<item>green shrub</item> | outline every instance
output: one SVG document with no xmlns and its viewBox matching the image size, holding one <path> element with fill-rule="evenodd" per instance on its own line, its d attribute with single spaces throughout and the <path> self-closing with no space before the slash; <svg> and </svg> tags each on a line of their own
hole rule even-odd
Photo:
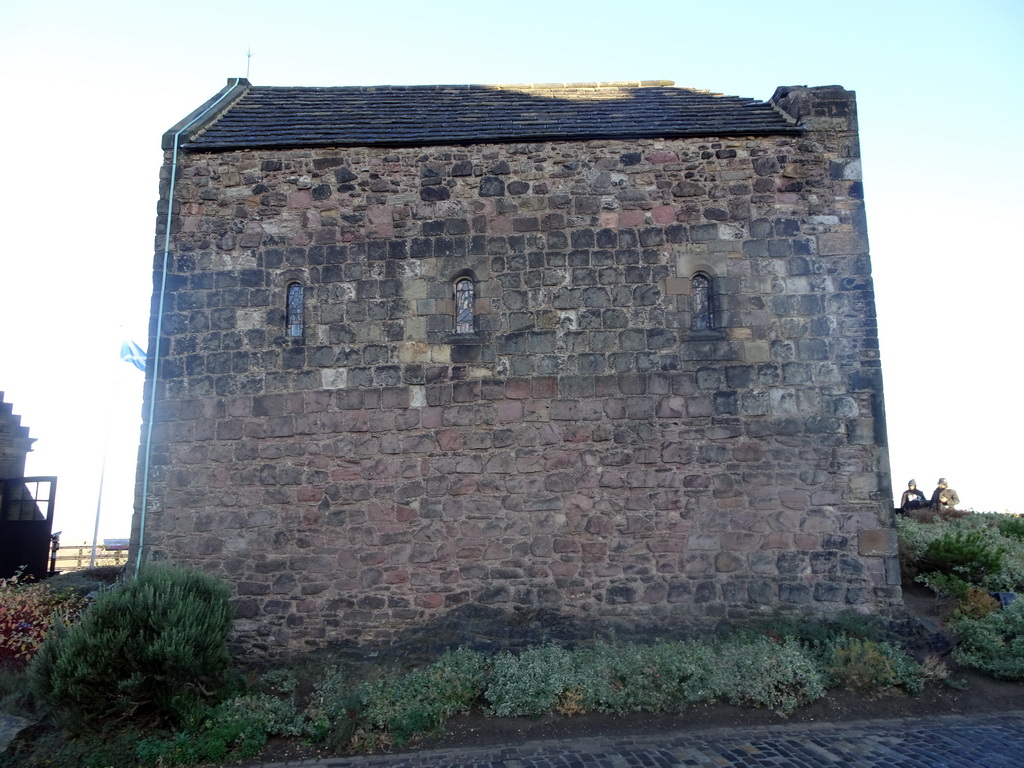
<svg viewBox="0 0 1024 768">
<path fill-rule="evenodd" d="M 1005 608 L 991 613 L 979 619 L 960 618 L 953 621 L 952 626 L 962 641 L 953 648 L 953 656 L 961 664 L 975 668 L 1000 679 L 1011 680 L 1024 680 L 1024 599 L 1018 598 Z"/>
<path fill-rule="evenodd" d="M 765 637 L 748 643 L 727 643 L 722 645 L 719 651 L 721 683 L 720 697 L 732 704 L 747 706 L 764 706 L 784 715 L 825 695 L 827 682 L 820 669 L 797 641 L 788 638 L 781 643 L 773 643 Z"/>
<path fill-rule="evenodd" d="M 200 728 L 176 733 L 167 737 L 151 736 L 141 739 L 135 751 L 142 765 L 184 766 L 227 760 L 249 760 L 258 755 L 271 736 L 298 737 L 305 733 L 305 719 L 297 712 L 293 702 L 265 693 L 254 693 L 234 697 L 218 704 Z"/>
<path fill-rule="evenodd" d="M 509 653 L 502 654 L 494 659 L 490 679 L 485 693 L 493 714 L 501 717 L 518 716 L 537 716 L 554 711 L 559 698 L 565 691 L 578 687 L 577 677 L 574 673 L 574 662 L 571 652 L 554 645 L 545 645 L 540 647 L 526 650 L 517 657 Z"/>
<path fill-rule="evenodd" d="M 922 692 L 927 675 L 921 666 L 902 650 L 888 643 L 854 638 L 844 638 L 833 644 L 827 664 L 828 672 L 834 682 L 850 690 L 867 693 L 881 692 L 901 686 L 911 693 L 916 694 Z"/>
<path fill-rule="evenodd" d="M 597 711 L 618 714 L 625 714 L 642 711 L 657 713 L 673 710 L 685 704 L 685 682 L 691 679 L 697 671 L 693 663 L 699 652 L 693 643 L 660 643 L 652 646 L 630 644 L 622 646 L 599 645 L 594 648 L 578 652 L 583 667 L 589 671 L 580 678 L 587 681 L 585 697 L 581 697 L 577 708 L 581 711 Z M 565 694 L 558 710 L 564 714 L 574 714 L 572 696 Z"/>
<path fill-rule="evenodd" d="M 931 587 L 936 574 L 958 577 L 965 584 L 973 584 L 997 591 L 1024 591 L 1024 539 L 1018 538 L 1013 533 L 1024 526 L 1020 518 L 997 514 L 982 514 L 974 513 L 959 519 L 922 523 L 901 516 L 897 518 L 901 562 L 910 574 L 923 573 L 917 580 Z M 949 539 L 967 539 L 970 546 L 977 546 L 982 552 L 980 567 L 954 562 L 948 564 L 959 568 L 937 566 L 925 555 L 929 547 L 941 551 L 949 548 Z M 966 587 L 955 582 L 944 583 L 940 580 L 934 583 L 940 587 L 954 587 L 946 590 L 945 594 L 965 593 Z M 1003 552 L 997 563 L 991 553 Z M 983 571 L 979 578 L 976 571 Z"/>
<path fill-rule="evenodd" d="M 988 590 L 980 587 L 971 586 L 959 600 L 953 614 L 954 619 L 981 619 L 999 609 L 1000 603 L 996 598 L 990 595 Z"/>
<path fill-rule="evenodd" d="M 697 702 L 723 700 L 740 705 L 769 707 L 782 715 L 825 694 L 824 677 L 813 660 L 795 640 L 788 639 L 778 643 L 759 637 L 727 641 L 712 645 L 695 642 L 665 643 L 649 647 L 633 645 L 612 648 L 604 646 L 572 652 L 551 645 L 529 650 L 516 657 L 507 653 L 495 659 L 491 679 L 485 694 L 493 714 L 500 716 L 536 716 L 552 712 L 570 715 L 598 711 L 620 714 L 638 711 L 663 712 Z"/>
<path fill-rule="evenodd" d="M 357 701 L 353 692 L 349 689 L 347 677 L 341 667 L 332 667 L 325 671 L 315 685 L 305 710 L 307 734 L 315 741 L 323 741 L 332 746 L 341 747 L 347 744 L 354 733 Z"/>
<path fill-rule="evenodd" d="M 1011 538 L 1024 541 L 1024 517 L 1020 516 L 1007 516 L 998 522 L 998 529 L 1004 537 Z"/>
<path fill-rule="evenodd" d="M 958 577 L 971 584 L 982 584 L 986 576 L 996 573 L 1000 570 L 1005 549 L 1001 548 L 994 543 L 991 536 L 980 530 L 951 532 L 928 543 L 921 556 L 922 569 Z"/>
<path fill-rule="evenodd" d="M 49 635 L 29 670 L 34 693 L 68 724 L 82 729 L 119 720 L 178 726 L 201 721 L 207 705 L 216 701 L 231 659 L 225 646 L 231 618 L 228 587 L 210 575 L 164 566 L 150 566 L 132 581 L 119 588 L 100 594 L 78 623 Z"/>
<path fill-rule="evenodd" d="M 425 667 L 414 670 L 396 679 L 385 679 L 367 682 L 358 687 L 357 694 L 359 721 L 364 730 L 385 732 L 389 739 L 401 745 L 417 734 L 440 731 L 449 718 L 470 708 L 483 692 L 486 668 L 486 656 L 465 648 L 445 653 L 439 660 Z"/>
</svg>

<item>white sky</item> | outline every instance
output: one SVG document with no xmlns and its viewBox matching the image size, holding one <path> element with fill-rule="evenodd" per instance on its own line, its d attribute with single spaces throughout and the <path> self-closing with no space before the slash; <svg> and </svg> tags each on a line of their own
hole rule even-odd
<svg viewBox="0 0 1024 768">
<path fill-rule="evenodd" d="M 162 133 L 222 88 L 227 78 L 246 74 L 247 50 L 252 50 L 250 80 L 257 85 L 307 86 L 446 83 L 524 83 L 659 79 L 726 94 L 768 99 L 778 85 L 842 85 L 858 92 L 868 223 L 878 306 L 894 489 L 913 476 L 927 494 L 941 474 L 958 490 L 964 508 L 1024 512 L 1012 485 L 1022 462 L 1018 296 L 1024 286 L 1020 229 L 1024 163 L 1019 134 L 1024 123 L 1020 81 L 1024 71 L 1024 4 L 1017 0 L 827 3 L 820 0 L 701 2 L 686 0 L 488 3 L 459 0 L 372 3 L 341 0 L 272 1 L 8 0 L 0 6 L 0 227 L 0 387 L 37 440 L 27 473 L 59 475 L 55 526 L 66 545 L 91 539 L 101 470 L 107 456 L 100 538 L 129 535 L 143 374 L 117 359 L 122 336 L 146 343 Z"/>
</svg>

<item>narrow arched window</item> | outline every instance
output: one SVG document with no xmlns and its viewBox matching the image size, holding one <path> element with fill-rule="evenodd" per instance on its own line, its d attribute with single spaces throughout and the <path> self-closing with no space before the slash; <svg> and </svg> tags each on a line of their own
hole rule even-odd
<svg viewBox="0 0 1024 768">
<path fill-rule="evenodd" d="M 714 328 L 714 314 L 713 298 L 710 279 L 705 273 L 696 273 L 691 280 L 691 297 L 692 329 L 696 331 L 705 330 L 710 330 Z"/>
<path fill-rule="evenodd" d="M 467 277 L 456 279 L 454 286 L 455 300 L 455 334 L 466 334 L 474 332 L 474 310 L 475 288 L 473 280 Z"/>
<path fill-rule="evenodd" d="M 304 288 L 301 283 L 293 282 L 288 285 L 287 292 L 287 303 L 286 334 L 290 337 L 299 337 L 303 336 L 304 316 Z"/>
</svg>

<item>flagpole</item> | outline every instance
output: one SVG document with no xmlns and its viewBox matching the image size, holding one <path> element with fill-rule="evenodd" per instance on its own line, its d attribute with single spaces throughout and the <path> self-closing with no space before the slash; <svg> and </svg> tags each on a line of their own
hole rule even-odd
<svg viewBox="0 0 1024 768">
<path fill-rule="evenodd" d="M 105 472 L 105 468 L 107 457 L 107 450 L 109 439 L 109 413 L 108 416 L 107 433 L 104 442 L 104 448 L 101 469 L 96 509 L 95 521 L 90 560 L 90 568 L 95 567 L 97 552 L 98 533 L 100 522 Z"/>
<path fill-rule="evenodd" d="M 111 375 L 108 399 L 106 410 L 105 429 L 99 485 L 97 497 L 95 520 L 90 559 L 90 568 L 95 567 L 97 552 L 98 535 L 100 523 L 106 466 L 110 435 L 113 404 L 115 400 L 115 389 L 117 378 L 117 365 L 121 360 L 115 359 L 114 364 L 111 368 Z"/>
<path fill-rule="evenodd" d="M 90 560 L 90 568 L 95 567 L 104 486 L 105 472 L 110 437 L 113 405 L 116 401 L 118 373 L 117 362 L 112 368 L 111 386 L 108 390 L 111 394 L 107 409 L 107 414 L 101 470 L 100 476 Z M 145 354 L 134 341 L 122 339 L 119 361 L 130 363 L 140 370 L 145 371 Z"/>
</svg>

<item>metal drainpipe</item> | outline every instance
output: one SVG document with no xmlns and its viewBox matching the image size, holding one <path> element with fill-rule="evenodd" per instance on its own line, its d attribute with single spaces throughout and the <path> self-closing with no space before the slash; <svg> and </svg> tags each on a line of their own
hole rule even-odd
<svg viewBox="0 0 1024 768">
<path fill-rule="evenodd" d="M 165 235 L 157 315 L 157 322 L 154 341 L 152 376 L 144 452 L 143 457 L 144 467 L 138 543 L 135 567 L 136 576 L 141 570 L 148 502 L 148 490 L 155 409 L 160 357 L 160 345 L 166 286 L 166 277 L 169 259 L 170 244 L 179 144 L 180 135 L 214 109 L 239 85 L 241 78 L 235 78 L 235 83 L 207 108 L 175 133 L 172 142 L 172 158 L 165 229 Z"/>
</svg>

